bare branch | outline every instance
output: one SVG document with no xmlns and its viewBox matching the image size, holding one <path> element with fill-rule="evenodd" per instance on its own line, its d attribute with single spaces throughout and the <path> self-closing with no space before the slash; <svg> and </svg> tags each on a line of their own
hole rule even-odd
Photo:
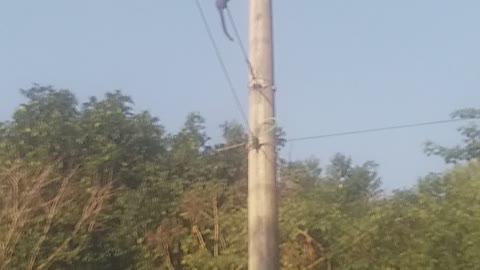
<svg viewBox="0 0 480 270">
<path fill-rule="evenodd" d="M 56 261 L 76 255 L 83 248 L 85 243 L 80 244 L 76 243 L 74 247 L 70 244 L 78 239 L 84 239 L 83 234 L 88 234 L 94 229 L 95 223 L 111 193 L 113 180 L 107 179 L 108 184 L 101 187 L 90 186 L 91 191 L 89 196 L 86 187 L 81 188 L 81 178 L 78 167 L 70 170 L 68 174 L 59 173 L 58 167 L 59 161 L 36 170 L 23 161 L 16 161 L 11 165 L 0 168 L 0 227 L 4 229 L 0 231 L 0 270 L 10 269 L 18 244 L 24 241 L 35 243 L 27 257 L 25 269 L 36 270 L 48 268 Z M 59 244 L 50 243 L 53 226 L 62 226 L 66 217 L 74 216 L 78 217 L 71 232 Z M 39 231 L 37 235 L 26 234 L 30 231 Z M 49 241 L 48 249 L 44 249 L 47 241 Z M 46 255 L 41 255 L 44 250 L 48 250 Z"/>
</svg>

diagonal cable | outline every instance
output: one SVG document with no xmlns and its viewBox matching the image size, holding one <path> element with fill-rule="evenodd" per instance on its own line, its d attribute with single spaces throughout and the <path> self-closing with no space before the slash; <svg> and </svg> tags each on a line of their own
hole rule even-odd
<svg viewBox="0 0 480 270">
<path fill-rule="evenodd" d="M 211 29 L 209 25 L 202 7 L 199 0 L 195 0 L 196 5 L 202 20 L 216 56 L 221 68 L 228 85 L 233 97 L 237 107 L 242 117 L 247 129 L 250 130 L 248 119 L 239 98 L 230 75 L 228 71 L 222 56 L 216 42 Z"/>
</svg>

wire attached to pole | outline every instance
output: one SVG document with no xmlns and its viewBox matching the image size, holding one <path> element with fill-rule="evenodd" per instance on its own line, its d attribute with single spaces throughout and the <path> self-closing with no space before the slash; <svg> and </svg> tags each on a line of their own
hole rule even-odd
<svg viewBox="0 0 480 270">
<path fill-rule="evenodd" d="M 366 129 L 357 130 L 341 132 L 323 134 L 310 136 L 300 137 L 287 139 L 286 141 L 290 142 L 297 141 L 301 141 L 319 139 L 331 137 L 336 137 L 350 135 L 379 132 L 382 131 L 402 129 L 426 126 L 445 124 L 470 120 L 480 120 L 480 118 L 464 118 L 460 119 L 454 119 L 434 121 L 426 122 L 422 122 L 410 124 L 383 127 Z"/>
<path fill-rule="evenodd" d="M 231 13 L 229 8 L 227 6 L 226 10 L 229 18 L 230 23 L 232 26 L 234 33 L 236 39 L 244 59 L 247 65 L 252 78 L 256 79 L 255 73 L 247 52 L 240 35 L 234 19 L 232 13 Z"/>
<path fill-rule="evenodd" d="M 196 5 L 199 12 L 205 28 L 213 48 L 218 61 L 223 72 L 226 80 L 235 102 L 238 109 L 248 130 L 250 129 L 248 119 L 239 98 L 236 90 L 233 84 L 233 82 L 227 68 L 216 42 L 211 29 L 209 25 L 202 7 L 199 0 L 195 0 Z"/>
</svg>

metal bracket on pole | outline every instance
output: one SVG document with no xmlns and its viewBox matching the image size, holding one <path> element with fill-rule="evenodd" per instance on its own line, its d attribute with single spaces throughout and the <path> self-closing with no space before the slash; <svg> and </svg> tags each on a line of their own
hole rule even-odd
<svg viewBox="0 0 480 270">
<path fill-rule="evenodd" d="M 257 151 L 260 149 L 261 145 L 257 136 L 253 135 L 250 142 L 249 143 L 247 147 L 249 149 L 253 149 Z"/>
<path fill-rule="evenodd" d="M 252 79 L 249 84 L 249 88 L 252 90 L 258 90 L 256 91 L 264 90 L 270 88 L 273 90 L 271 91 L 276 91 L 276 89 L 275 85 L 270 83 L 265 80 L 259 79 Z"/>
</svg>

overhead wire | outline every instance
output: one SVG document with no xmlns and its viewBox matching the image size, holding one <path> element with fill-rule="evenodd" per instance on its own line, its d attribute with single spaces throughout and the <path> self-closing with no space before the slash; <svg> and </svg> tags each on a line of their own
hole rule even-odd
<svg viewBox="0 0 480 270">
<path fill-rule="evenodd" d="M 248 119 L 244 109 L 241 103 L 235 87 L 219 49 L 214 37 L 211 29 L 199 0 L 195 0 L 196 5 L 199 13 L 202 20 L 210 41 L 214 50 L 217 59 L 219 63 L 232 95 L 238 109 L 245 124 L 247 129 L 250 129 Z"/>
<path fill-rule="evenodd" d="M 391 126 L 376 128 L 365 129 L 349 131 L 331 133 L 309 136 L 292 138 L 286 139 L 286 142 L 290 142 L 312 140 L 325 138 L 351 135 L 368 133 L 385 131 L 392 130 L 434 125 L 445 124 L 464 121 L 471 120 L 476 120 L 480 119 L 480 118 L 470 118 L 466 119 L 462 118 L 463 119 L 452 119 L 435 121 L 415 123 L 411 124 Z M 252 65 L 249 59 L 248 55 L 244 46 L 234 19 L 230 11 L 227 6 L 227 13 L 240 49 L 245 60 L 251 73 L 252 79 L 256 80 L 256 76 Z M 290 148 L 290 152 L 292 151 Z"/>
<path fill-rule="evenodd" d="M 383 131 L 403 129 L 419 127 L 426 126 L 438 125 L 471 120 L 480 120 L 480 118 L 461 118 L 459 119 L 453 119 L 414 123 L 410 124 L 398 125 L 373 128 L 356 130 L 340 132 L 322 134 L 310 136 L 292 138 L 286 139 L 287 142 L 302 141 L 320 139 L 332 137 L 336 137 L 350 135 L 379 132 Z"/>
<path fill-rule="evenodd" d="M 472 118 L 468 119 L 452 119 L 435 121 L 415 123 L 411 124 L 381 127 L 348 131 L 329 133 L 310 136 L 298 137 L 286 139 L 286 142 L 290 142 L 312 140 L 320 139 L 324 138 L 335 137 L 359 134 L 378 132 L 390 130 L 402 129 L 434 125 L 444 124 L 463 121 L 472 120 Z M 240 50 L 249 70 L 250 73 L 253 80 L 256 80 L 256 75 L 253 67 L 249 58 L 241 37 L 238 30 L 235 20 L 228 6 L 226 9 L 229 20 L 231 25 Z M 247 145 L 246 144 L 240 144 L 230 147 L 223 150 L 233 149 L 242 146 Z M 262 149 L 265 154 L 270 161 L 274 162 L 272 158 Z M 279 163 L 275 161 L 277 164 Z"/>
<path fill-rule="evenodd" d="M 210 41 L 215 52 L 217 59 L 220 64 L 222 70 L 238 109 L 240 112 L 245 123 L 245 127 L 251 136 L 257 137 L 250 128 L 248 119 L 241 103 L 234 85 L 225 63 L 219 49 L 214 37 L 212 31 L 199 0 L 195 0 L 196 5 L 199 12 Z M 227 12 L 233 27 L 239 45 L 243 55 L 249 67 L 249 71 L 250 71 L 253 79 L 255 75 L 254 76 L 253 68 L 248 58 L 245 48 L 242 43 L 239 33 L 230 11 L 227 8 Z M 246 145 L 247 144 L 237 144 L 239 145 L 229 146 L 217 150 L 220 151 L 232 149 Z M 262 148 L 262 150 L 270 161 L 273 162 L 273 161 L 266 152 Z"/>
<path fill-rule="evenodd" d="M 240 35 L 233 16 L 228 7 L 226 9 L 229 20 L 234 32 L 235 37 L 237 41 L 236 43 L 238 44 L 244 59 L 248 67 L 250 73 L 253 79 L 255 79 L 256 78 L 254 70 L 244 45 L 242 39 Z"/>
<path fill-rule="evenodd" d="M 288 142 L 303 141 L 312 140 L 335 137 L 369 133 L 418 127 L 445 124 L 470 120 L 478 120 L 479 118 L 468 118 L 466 119 L 462 118 L 460 119 L 453 119 L 416 123 L 410 124 L 389 126 L 374 128 L 356 130 L 330 133 L 309 136 L 289 138 L 284 141 Z M 245 123 L 246 128 L 251 135 L 253 133 L 250 128 L 248 119 L 239 98 L 230 75 L 214 37 L 211 29 L 199 0 L 195 0 L 196 5 L 215 53 L 216 56 L 233 97 L 239 111 Z M 255 73 L 240 35 L 234 19 L 228 7 L 226 10 L 241 52 L 248 67 L 250 73 L 253 79 L 257 79 Z M 220 151 L 233 149 L 244 146 L 248 143 L 242 143 L 219 149 Z M 274 163 L 273 159 L 262 149 L 268 158 Z"/>
<path fill-rule="evenodd" d="M 392 130 L 407 129 L 428 126 L 447 124 L 458 122 L 472 121 L 476 120 L 480 120 L 480 117 L 473 117 L 469 118 L 461 118 L 442 120 L 433 121 L 425 122 L 420 122 L 408 124 L 388 126 L 376 128 L 362 129 L 349 131 L 329 133 L 310 136 L 292 138 L 284 140 L 290 143 L 290 148 L 288 152 L 288 163 L 291 163 L 293 147 L 294 142 L 315 140 L 328 138 L 345 136 L 350 135 L 357 135 L 369 133 L 373 133 Z"/>
<path fill-rule="evenodd" d="M 226 80 L 232 93 L 233 97 L 242 116 L 245 123 L 246 128 L 251 136 L 258 137 L 253 132 L 250 127 L 249 122 L 239 98 L 236 90 L 233 84 L 232 80 L 216 42 L 211 29 L 199 0 L 195 0 L 196 5 L 201 17 L 208 35 L 213 47 L 218 60 L 220 64 Z M 240 48 L 245 59 L 248 65 L 252 78 L 255 79 L 255 74 L 252 66 L 242 42 L 239 34 L 238 29 L 231 13 L 227 7 L 227 12 Z M 264 149 L 261 149 L 270 161 L 271 162 L 276 162 L 268 154 Z M 231 147 L 226 148 L 231 149 L 244 145 L 236 145 Z M 222 148 L 220 151 L 224 150 Z"/>
<path fill-rule="evenodd" d="M 340 132 L 327 133 L 316 135 L 301 137 L 296 137 L 287 139 L 284 141 L 293 143 L 294 142 L 311 140 L 315 140 L 327 138 L 338 137 L 350 135 L 356 135 L 369 133 L 373 133 L 392 130 L 407 129 L 419 127 L 428 126 L 447 124 L 461 122 L 480 120 L 480 117 L 474 117 L 470 118 L 462 118 L 442 120 L 433 121 L 425 122 L 420 122 L 408 124 L 400 125 L 387 126 L 375 128 L 363 129 Z M 243 145 L 245 145 L 245 143 L 241 144 L 235 146 L 237 147 Z M 291 153 L 288 154 L 291 155 Z"/>
<path fill-rule="evenodd" d="M 329 133 L 309 136 L 289 138 L 284 141 L 291 142 L 313 140 L 351 135 L 370 133 L 411 128 L 444 124 L 472 120 L 479 120 L 480 118 L 462 118 L 460 119 L 453 119 L 423 122 L 409 124 L 388 126 L 375 128 L 363 129 L 339 132 Z M 251 135 L 253 133 L 250 128 L 248 119 L 239 98 L 230 75 L 214 37 L 211 29 L 199 0 L 195 0 L 196 5 L 217 58 L 237 107 L 245 123 L 246 128 Z M 227 6 L 227 14 L 239 47 L 243 57 L 247 65 L 253 81 L 257 78 L 246 50 L 231 12 Z M 248 143 L 239 143 L 239 144 L 228 146 L 218 149 L 218 151 L 224 151 L 244 146 Z M 262 147 L 261 149 L 269 160 L 278 164 L 278 162 L 272 159 Z"/>
<path fill-rule="evenodd" d="M 250 75 L 253 82 L 257 81 L 258 78 L 251 62 L 248 55 L 247 50 L 246 50 L 241 37 L 239 33 L 237 25 L 233 16 L 230 10 L 227 5 L 226 11 L 231 25 L 233 29 L 236 40 L 245 61 L 249 70 Z M 272 102 L 268 99 L 262 91 L 259 91 L 260 94 L 264 99 L 266 101 L 272 106 L 273 106 Z"/>
<path fill-rule="evenodd" d="M 233 16 L 230 10 L 227 5 L 226 9 L 229 20 L 231 25 L 233 29 L 236 40 L 245 62 L 246 62 L 252 80 L 254 81 L 258 80 L 254 69 L 252 64 L 250 60 L 246 49 L 244 45 L 241 37 L 239 33 L 237 25 Z M 264 153 L 266 157 L 270 162 L 274 162 L 278 165 L 278 161 L 273 159 L 263 148 L 260 148 L 263 153 Z M 272 105 L 270 101 L 264 94 L 262 91 L 259 91 L 263 98 Z M 256 138 L 259 134 L 253 134 Z"/>
<path fill-rule="evenodd" d="M 468 119 L 452 119 L 435 121 L 415 123 L 411 124 L 391 126 L 387 126 L 378 128 L 374 128 L 357 130 L 322 134 L 310 136 L 291 138 L 284 140 L 293 144 L 293 142 L 298 141 L 314 140 L 318 139 L 343 136 L 368 133 L 410 128 L 435 125 L 452 123 L 457 122 L 480 119 L 480 118 L 470 118 Z M 243 56 L 247 64 L 251 74 L 253 80 L 256 80 L 256 75 L 241 38 L 235 21 L 230 11 L 227 6 L 227 13 L 240 49 Z M 288 155 L 291 156 L 291 148 Z M 264 151 L 268 158 L 268 154 Z"/>
</svg>

